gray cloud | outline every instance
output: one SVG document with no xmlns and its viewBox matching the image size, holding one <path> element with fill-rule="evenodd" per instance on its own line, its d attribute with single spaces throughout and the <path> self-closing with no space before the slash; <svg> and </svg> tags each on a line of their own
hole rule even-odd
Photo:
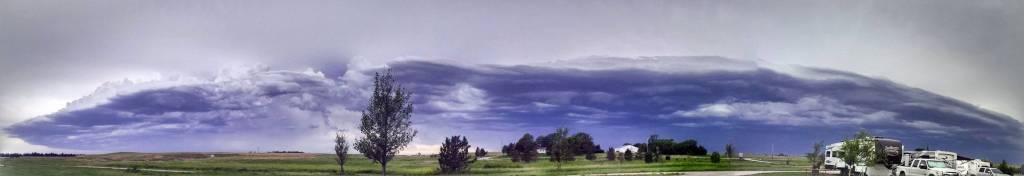
<svg viewBox="0 0 1024 176">
<path fill-rule="evenodd" d="M 388 64 L 400 82 L 415 93 L 413 99 L 417 109 L 413 123 L 422 132 L 413 143 L 420 149 L 413 152 L 432 152 L 434 144 L 445 136 L 457 134 L 469 135 L 481 146 L 495 148 L 522 133 L 545 133 L 557 127 L 565 126 L 594 134 L 605 146 L 633 142 L 652 132 L 675 138 L 697 138 L 712 145 L 724 143 L 724 139 L 739 139 L 739 144 L 752 146 L 764 142 L 784 142 L 790 152 L 800 152 L 804 143 L 820 140 L 837 140 L 856 130 L 865 129 L 880 135 L 904 139 L 910 147 L 925 145 L 990 158 L 1009 159 L 987 149 L 1014 151 L 1024 147 L 1017 139 L 1024 134 L 1024 125 L 1005 115 L 994 113 L 960 101 L 891 82 L 839 71 L 810 68 L 791 68 L 799 71 L 778 71 L 752 63 L 716 57 L 658 57 L 654 58 L 596 58 L 570 61 L 579 63 L 594 62 L 613 67 L 572 68 L 538 65 L 529 66 L 461 65 L 419 61 L 392 62 Z M 8 130 L 13 136 L 34 144 L 73 149 L 98 149 L 118 151 L 244 151 L 269 143 L 282 148 L 293 147 L 313 151 L 326 151 L 330 147 L 317 141 L 336 130 L 347 130 L 350 135 L 359 136 L 352 130 L 365 101 L 371 76 L 381 68 L 351 68 L 339 77 L 329 78 L 317 71 L 275 71 L 261 66 L 207 77 L 185 78 L 175 77 L 153 82 L 112 84 L 58 112 L 11 126 Z M 659 71 L 658 67 L 710 64 L 723 66 L 719 69 L 700 68 L 689 71 Z M 753 69 L 732 70 L 736 65 Z M 324 145 L 306 145 L 311 142 Z"/>
<path fill-rule="evenodd" d="M 92 91 L 106 81 L 127 79 L 135 88 L 148 81 L 164 82 L 169 75 L 218 76 L 216 70 L 260 63 L 282 70 L 300 70 L 311 66 L 333 80 L 349 71 L 350 59 L 371 68 L 397 60 L 445 60 L 466 65 L 485 64 L 512 66 L 523 70 L 470 66 L 468 70 L 455 69 L 424 83 L 424 91 L 471 90 L 458 94 L 422 93 L 445 101 L 421 106 L 425 112 L 459 111 L 438 117 L 493 120 L 526 108 L 564 114 L 584 114 L 585 110 L 562 111 L 565 102 L 591 104 L 670 103 L 685 99 L 690 103 L 646 109 L 653 116 L 696 110 L 701 105 L 715 105 L 720 100 L 695 102 L 732 93 L 729 105 L 743 106 L 799 104 L 802 87 L 743 92 L 718 87 L 761 87 L 764 83 L 740 80 L 712 80 L 710 85 L 689 82 L 669 85 L 648 84 L 627 89 L 636 93 L 615 89 L 577 91 L 579 87 L 565 87 L 559 90 L 536 90 L 478 80 L 510 72 L 524 74 L 537 84 L 597 77 L 628 79 L 602 70 L 642 67 L 649 72 L 630 72 L 627 76 L 666 78 L 657 72 L 750 71 L 765 67 L 784 72 L 789 64 L 839 70 L 888 79 L 906 86 L 872 87 L 886 84 L 854 74 L 808 69 L 785 73 L 800 79 L 852 78 L 848 84 L 880 89 L 900 89 L 899 93 L 855 89 L 845 94 L 822 90 L 826 97 L 847 106 L 898 113 L 897 119 L 911 111 L 917 114 L 944 116 L 955 114 L 988 123 L 1014 123 L 990 117 L 1023 118 L 1024 82 L 1015 76 L 1021 74 L 1024 38 L 1018 34 L 1024 27 L 1024 7 L 1020 1 L 770 1 L 708 1 L 655 1 L 635 2 L 613 1 L 441 1 L 419 2 L 377 1 L 316 1 L 294 2 L 272 1 L 183 1 L 161 2 L 115 1 L 0 1 L 0 60 L 0 120 L 1 127 L 60 110 L 73 101 L 66 111 L 86 109 L 106 102 L 88 100 L 87 94 L 101 100 L 114 96 Z M 670 65 L 646 60 L 620 64 L 613 59 L 602 61 L 558 61 L 554 59 L 596 56 L 715 55 L 749 60 L 745 61 L 706 59 L 702 62 L 681 61 Z M 558 69 L 579 69 L 579 74 L 602 73 L 611 74 L 593 76 L 566 74 L 571 80 L 537 79 L 549 74 L 565 74 Z M 924 127 L 957 122 L 940 118 L 916 120 L 915 126 Z M 884 97 L 898 97 L 922 101 L 899 104 L 898 109 L 876 107 L 872 103 L 893 105 L 895 101 Z M 651 97 L 648 102 L 622 102 L 626 95 Z M 619 111 L 604 109 L 612 120 L 625 115 Z M 147 90 L 183 86 L 175 84 L 137 88 Z M 529 86 L 530 80 L 499 79 Z M 570 122 L 611 123 L 607 121 L 576 119 Z M 953 101 L 927 92 L 933 92 L 963 101 Z M 486 115 L 496 110 L 509 110 L 506 114 Z M 698 97 L 670 96 L 681 92 Z M 496 125 L 511 128 L 518 122 Z M 462 68 L 457 65 L 446 65 L 439 68 Z M 352 87 L 366 87 L 348 80 Z M 506 99 L 493 97 L 515 95 Z M 595 82 L 581 85 L 598 86 Z M 473 73 L 478 76 L 458 76 Z"/>
</svg>

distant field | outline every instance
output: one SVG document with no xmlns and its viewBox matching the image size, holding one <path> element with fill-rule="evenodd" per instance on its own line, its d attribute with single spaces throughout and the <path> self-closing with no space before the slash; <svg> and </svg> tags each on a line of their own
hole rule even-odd
<svg viewBox="0 0 1024 176">
<path fill-rule="evenodd" d="M 325 154 L 215 154 L 212 159 L 209 154 L 158 154 L 116 153 L 114 154 L 94 155 L 72 158 L 29 158 L 7 159 L 1 162 L 7 167 L 0 167 L 0 176 L 21 176 L 78 175 L 82 176 L 105 175 L 200 175 L 223 176 L 248 175 L 337 175 L 338 168 L 331 155 Z M 481 175 L 574 175 L 618 173 L 747 170 L 779 170 L 792 171 L 807 170 L 807 160 L 800 157 L 777 157 L 773 159 L 758 157 L 754 159 L 772 162 L 771 164 L 731 159 L 726 159 L 721 163 L 711 163 L 707 157 L 687 156 L 672 156 L 672 160 L 659 163 L 646 164 L 641 161 L 622 162 L 616 161 L 606 161 L 601 158 L 594 161 L 583 160 L 581 156 L 575 161 L 565 164 L 561 170 L 557 170 L 554 164 L 542 157 L 541 161 L 525 164 L 512 162 L 504 156 L 494 156 L 489 160 L 480 160 L 472 164 L 472 168 L 468 174 Z M 388 175 L 429 175 L 438 174 L 436 158 L 425 156 L 400 156 L 389 164 Z M 350 155 L 350 160 L 345 167 L 347 175 L 379 175 L 379 166 L 359 155 Z M 128 173 L 122 170 L 98 168 L 87 168 L 74 166 L 91 166 L 125 168 L 139 168 L 144 170 L 136 173 Z M 194 173 L 174 173 L 150 171 L 144 169 L 190 171 Z"/>
</svg>

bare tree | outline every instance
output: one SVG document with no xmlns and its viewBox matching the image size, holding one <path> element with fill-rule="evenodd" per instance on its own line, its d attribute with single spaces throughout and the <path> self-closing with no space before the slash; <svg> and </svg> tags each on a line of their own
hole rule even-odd
<svg viewBox="0 0 1024 176">
<path fill-rule="evenodd" d="M 361 123 L 359 127 L 365 137 L 357 140 L 355 147 L 359 152 L 375 163 L 381 164 L 381 174 L 386 176 L 387 163 L 393 159 L 396 154 L 407 146 L 418 132 L 411 128 L 411 115 L 413 108 L 411 99 L 411 94 L 397 84 L 391 74 L 390 68 L 382 75 L 379 73 L 375 76 L 374 89 L 368 104 L 367 109 L 362 112 Z"/>
<path fill-rule="evenodd" d="M 824 160 L 824 155 L 822 151 L 823 143 L 820 141 L 813 144 L 813 149 L 811 153 L 807 153 L 806 157 L 807 157 L 811 165 L 811 175 L 819 175 L 819 169 L 822 164 L 823 164 Z"/>
<path fill-rule="evenodd" d="M 337 156 L 336 161 L 340 168 L 339 173 L 339 175 L 343 176 L 344 174 L 344 165 L 347 159 L 347 154 L 349 149 L 349 145 L 347 141 L 344 136 L 339 133 L 340 134 L 336 134 L 336 137 L 334 141 L 335 143 L 335 148 L 334 148 L 336 156 Z"/>
</svg>

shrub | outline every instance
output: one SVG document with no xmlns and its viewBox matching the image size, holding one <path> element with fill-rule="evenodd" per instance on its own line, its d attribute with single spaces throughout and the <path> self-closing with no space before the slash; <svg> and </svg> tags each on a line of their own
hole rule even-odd
<svg viewBox="0 0 1024 176">
<path fill-rule="evenodd" d="M 719 163 L 721 159 L 721 155 L 717 152 L 713 152 L 710 157 L 710 161 L 713 163 Z"/>
</svg>

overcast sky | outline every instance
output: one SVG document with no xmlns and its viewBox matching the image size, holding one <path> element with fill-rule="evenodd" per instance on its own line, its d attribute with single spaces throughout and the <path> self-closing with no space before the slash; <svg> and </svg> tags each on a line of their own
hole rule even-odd
<svg viewBox="0 0 1024 176">
<path fill-rule="evenodd" d="M 0 68 L 6 74 L 0 74 L 0 128 L 36 117 L 50 115 L 87 96 L 95 96 L 104 83 L 124 80 L 165 82 L 175 76 L 203 79 L 220 77 L 235 70 L 286 70 L 301 72 L 310 67 L 332 80 L 355 69 L 366 71 L 399 61 L 429 60 L 460 65 L 535 65 L 581 64 L 577 62 L 551 62 L 599 56 L 636 58 L 643 56 L 719 56 L 740 62 L 752 62 L 757 67 L 781 69 L 797 66 L 845 71 L 920 89 L 981 107 L 997 117 L 1004 116 L 1021 121 L 1024 117 L 1024 82 L 1018 76 L 1024 74 L 1024 49 L 1024 2 L 1016 1 L 478 1 L 260 1 L 6 1 L 0 1 Z M 2 134 L 0 151 L 21 151 L 45 148 Z M 787 102 L 798 106 L 800 102 L 842 100 L 842 98 L 809 98 L 794 98 Z M 690 70 L 695 68 L 661 68 L 669 71 Z M 718 103 L 740 107 L 747 104 Z M 713 107 L 715 102 L 700 102 Z M 692 67 L 716 67 L 697 64 Z M 470 83 L 454 85 L 481 86 Z M 335 79 L 336 84 L 349 83 Z"/>
</svg>

